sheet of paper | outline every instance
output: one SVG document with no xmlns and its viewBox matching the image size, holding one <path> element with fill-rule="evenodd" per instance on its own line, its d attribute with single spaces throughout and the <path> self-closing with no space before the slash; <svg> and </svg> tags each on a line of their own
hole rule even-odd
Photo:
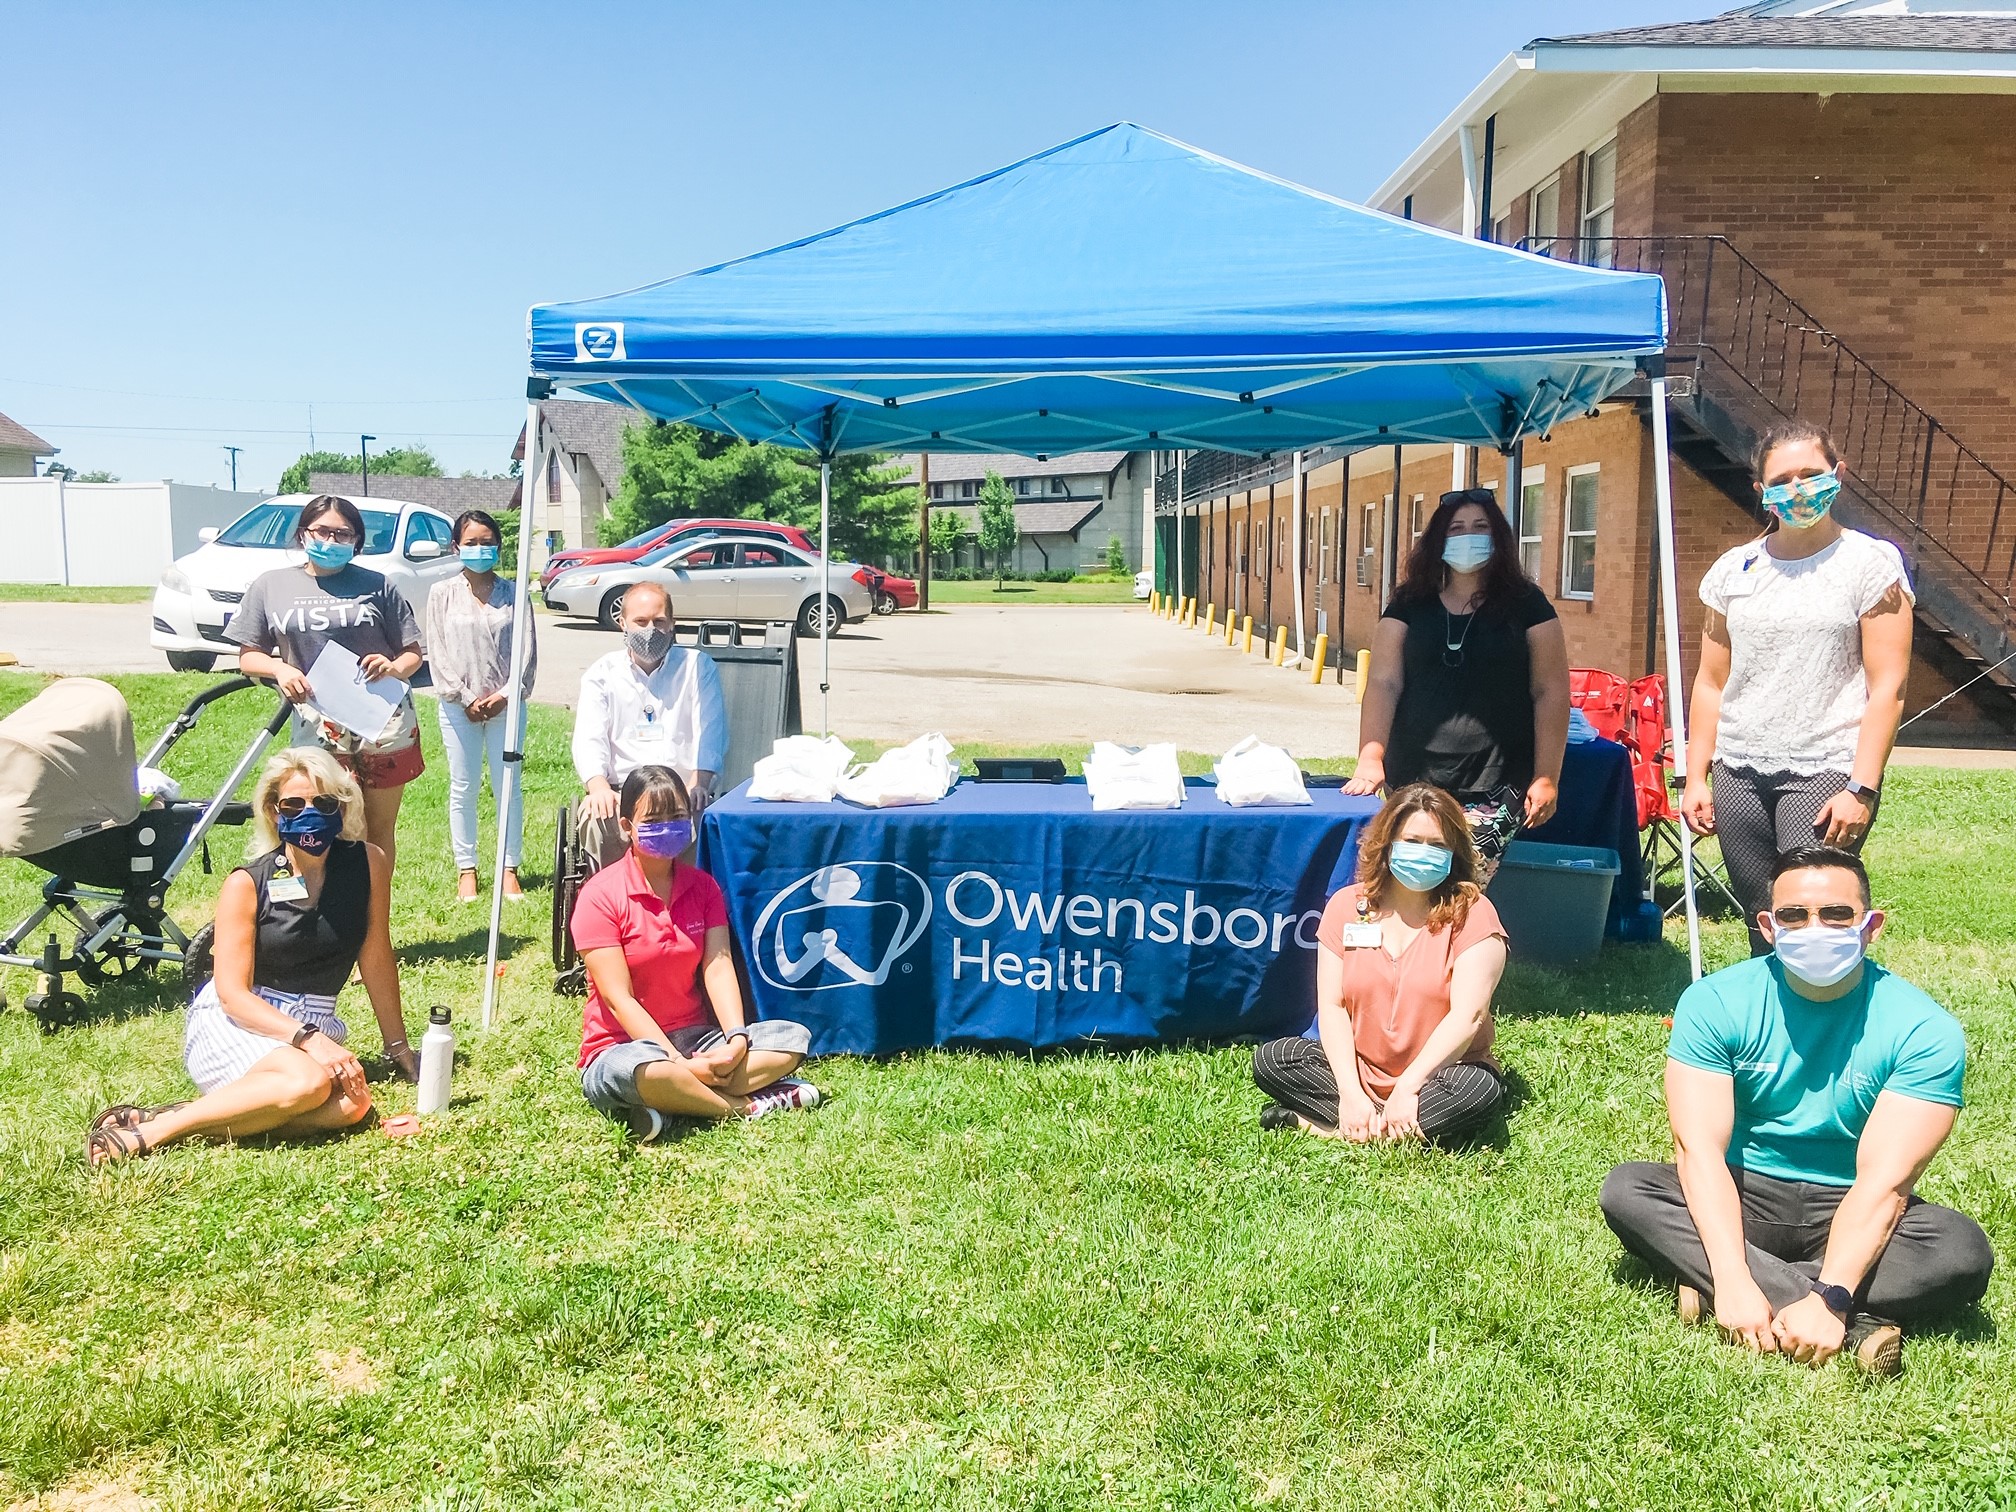
<svg viewBox="0 0 2016 1512">
<path fill-rule="evenodd" d="M 324 646 L 307 672 L 313 706 L 323 717 L 370 741 L 384 734 L 408 693 L 408 684 L 396 678 L 367 679 L 356 656 L 333 640 Z"/>
</svg>

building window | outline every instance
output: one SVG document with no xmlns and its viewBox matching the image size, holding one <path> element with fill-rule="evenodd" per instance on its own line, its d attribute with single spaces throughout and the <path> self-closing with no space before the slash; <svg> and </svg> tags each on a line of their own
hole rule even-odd
<svg viewBox="0 0 2016 1512">
<path fill-rule="evenodd" d="M 1545 494 L 1545 467 L 1529 467 L 1522 470 L 1519 528 L 1521 567 L 1526 576 L 1537 583 L 1540 579 L 1541 557 L 1541 536 Z"/>
<path fill-rule="evenodd" d="M 546 480 L 547 490 L 547 499 L 549 503 L 561 502 L 561 472 L 558 451 L 549 451 L 547 458 Z"/>
<path fill-rule="evenodd" d="M 1333 513 L 1329 507 L 1320 509 L 1318 533 L 1318 585 L 1324 585 L 1330 581 L 1331 575 L 1333 532 Z"/>
<path fill-rule="evenodd" d="M 1584 261 L 1593 266 L 1610 267 L 1615 263 L 1615 248 L 1613 243 L 1616 155 L 1615 139 L 1585 155 L 1583 181 L 1584 185 L 1581 233 L 1584 240 Z"/>
<path fill-rule="evenodd" d="M 1027 478 L 1019 478 L 1014 481 L 1013 490 L 1017 496 L 1027 496 L 1032 489 L 1032 480 Z"/>
<path fill-rule="evenodd" d="M 1378 513 L 1386 501 L 1383 497 L 1379 504 L 1367 503 L 1361 506 L 1361 526 L 1360 547 L 1356 571 L 1356 582 L 1359 587 L 1369 589 L 1373 586 L 1374 575 L 1373 568 L 1378 536 Z"/>
<path fill-rule="evenodd" d="M 966 480 L 961 483 L 961 497 L 969 499 L 977 498 L 980 486 L 980 480 Z"/>
<path fill-rule="evenodd" d="M 1423 532 L 1425 516 L 1427 512 L 1425 506 L 1425 495 L 1417 494 L 1411 497 L 1409 514 L 1410 544 L 1418 542 Z"/>
<path fill-rule="evenodd" d="M 1506 211 L 1496 216 L 1492 223 L 1490 240 L 1499 245 L 1508 245 L 1511 241 L 1510 231 L 1511 221 L 1510 211 Z"/>
<path fill-rule="evenodd" d="M 1558 175 L 1532 191 L 1529 201 L 1528 234 L 1528 249 L 1542 255 L 1553 255 L 1559 232 L 1560 182 Z"/>
<path fill-rule="evenodd" d="M 1069 480 L 1060 477 L 1052 479 L 1050 492 L 1055 496 L 1068 496 L 1070 492 Z"/>
<path fill-rule="evenodd" d="M 930 485 L 930 497 L 934 500 L 942 500 L 945 496 L 945 485 L 942 483 L 934 483 Z"/>
<path fill-rule="evenodd" d="M 1600 465 L 1587 464 L 1567 469 L 1564 520 L 1563 566 L 1561 595 L 1566 598 L 1594 599 Z"/>
</svg>

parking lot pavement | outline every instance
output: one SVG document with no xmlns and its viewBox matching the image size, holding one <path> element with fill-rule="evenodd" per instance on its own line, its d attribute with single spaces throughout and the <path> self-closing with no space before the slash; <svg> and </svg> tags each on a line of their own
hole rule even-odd
<svg viewBox="0 0 2016 1512">
<path fill-rule="evenodd" d="M 832 642 L 831 728 L 850 738 L 900 742 L 934 729 L 959 741 L 1020 745 L 1112 739 L 1131 744 L 1167 741 L 1186 749 L 1220 753 L 1250 732 L 1303 756 L 1352 754 L 1356 747 L 1357 707 L 1333 678 L 1313 687 L 1304 672 L 1273 668 L 1261 654 L 1243 655 L 1212 638 L 1150 615 L 1144 606 L 982 606 L 876 618 L 849 627 Z M 146 644 L 151 616 L 146 605 L 0 603 L 0 649 L 15 652 L 26 670 L 78 673 L 165 671 L 165 658 Z M 619 644 L 613 633 L 541 612 L 538 700 L 571 706 L 584 668 Z M 819 728 L 819 652 L 813 641 L 800 643 L 804 709 L 808 729 Z"/>
</svg>

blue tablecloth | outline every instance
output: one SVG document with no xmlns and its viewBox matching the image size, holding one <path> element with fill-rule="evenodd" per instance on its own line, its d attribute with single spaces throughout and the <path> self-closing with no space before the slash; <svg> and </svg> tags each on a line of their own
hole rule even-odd
<svg viewBox="0 0 2016 1512">
<path fill-rule="evenodd" d="M 1230 809 L 1208 784 L 1192 779 L 1182 809 L 1094 813 L 1082 780 L 1056 785 L 962 783 L 938 804 L 873 811 L 844 804 L 759 803 L 739 787 L 705 813 L 699 862 L 724 884 L 756 1016 L 807 1022 L 815 1053 L 884 1053 L 946 1043 L 1068 1044 L 1091 1038 L 1148 1041 L 1294 1032 L 1307 1020 L 1314 989 L 1315 929 L 1327 896 L 1352 879 L 1358 834 L 1379 804 L 1318 789 L 1310 807 Z"/>
<path fill-rule="evenodd" d="M 1554 844 L 1598 847 L 1616 850 L 1621 867 L 1613 888 L 1607 931 L 1613 939 L 1619 935 L 1624 918 L 1638 908 L 1643 895 L 1642 862 L 1638 844 L 1636 796 L 1629 754 L 1621 744 L 1601 738 L 1565 747 L 1557 813 L 1546 825 L 1522 833 L 1516 838 Z"/>
</svg>

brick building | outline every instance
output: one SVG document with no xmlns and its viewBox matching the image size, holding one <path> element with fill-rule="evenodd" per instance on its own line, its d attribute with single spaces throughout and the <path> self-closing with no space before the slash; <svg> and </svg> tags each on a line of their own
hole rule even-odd
<svg viewBox="0 0 2016 1512">
<path fill-rule="evenodd" d="M 1909 710 L 1923 709 L 2016 647 L 2016 362 L 2016 38 L 2016 1 L 1780 0 L 1701 21 L 1534 41 L 1495 69 L 1373 195 L 1375 208 L 1553 256 L 1664 274 L 1671 308 L 1668 361 L 1675 378 L 1677 556 L 1690 670 L 1701 617 L 1692 588 L 1715 555 L 1761 529 L 1742 459 L 1757 431 L 1782 414 L 1825 423 L 1841 441 L 1850 484 L 1839 507 L 1846 522 L 1899 542 L 1912 566 L 1921 601 Z M 1572 662 L 1634 675 L 1659 668 L 1649 419 L 1643 384 L 1520 449 L 1517 518 L 1529 571 L 1554 599 L 1567 627 Z M 1514 458 L 1415 447 L 1303 458 L 1302 635 L 1327 631 L 1346 657 L 1367 644 L 1390 578 L 1387 538 L 1404 552 L 1415 524 L 1459 474 L 1505 490 Z M 1202 601 L 1253 613 L 1258 628 L 1294 623 L 1293 465 L 1288 459 L 1192 458 L 1184 489 L 1186 575 Z M 2016 725 L 2011 662 L 1913 728 L 1981 737 Z M 1158 509 L 1177 513 L 1173 477 L 1163 474 Z"/>
</svg>

